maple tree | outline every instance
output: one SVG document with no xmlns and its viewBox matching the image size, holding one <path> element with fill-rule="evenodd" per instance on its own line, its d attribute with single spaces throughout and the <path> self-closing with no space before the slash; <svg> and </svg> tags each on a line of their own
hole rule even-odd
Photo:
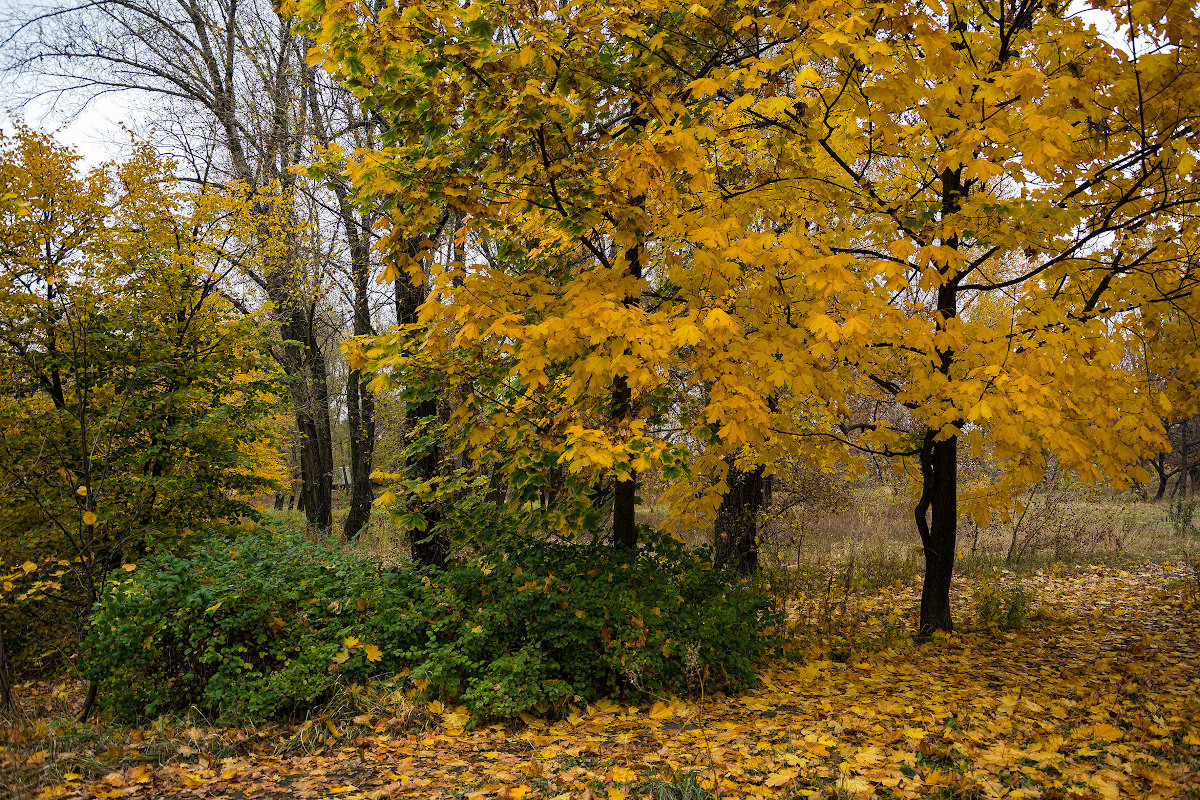
<svg viewBox="0 0 1200 800">
<path fill-rule="evenodd" d="M 278 389 L 258 323 L 237 311 L 222 295 L 222 280 L 243 261 L 262 257 L 254 233 L 263 222 L 249 202 L 235 195 L 190 195 L 171 179 L 169 169 L 149 147 L 138 147 L 129 159 L 80 174 L 77 156 L 45 135 L 23 128 L 0 143 L 0 191 L 21 201 L 0 218 L 0 414 L 6 435 L 0 445 L 2 560 L 42 562 L 59 586 L 18 602 L 24 619 L 56 620 L 59 632 L 87 619 L 107 574 L 151 545 L 168 547 L 208 523 L 255 514 L 250 499 L 282 478 L 277 446 Z"/>
<path fill-rule="evenodd" d="M 362 360 L 379 370 L 439 371 L 445 385 L 460 385 L 474 401 L 462 403 L 451 424 L 472 429 L 468 443 L 482 455 L 506 454 L 508 477 L 543 483 L 545 471 L 563 466 L 577 487 L 607 485 L 613 499 L 613 541 L 633 547 L 636 473 L 681 459 L 680 447 L 653 430 L 668 403 L 665 379 L 674 352 L 699 335 L 694 324 L 675 330 L 686 311 L 674 300 L 660 220 L 651 221 L 660 193 L 675 188 L 657 181 L 663 157 L 701 164 L 697 142 L 646 139 L 664 119 L 677 118 L 691 92 L 689 76 L 656 51 L 665 48 L 702 73 L 755 52 L 751 35 L 731 34 L 701 18 L 613 3 L 570 5 L 551 15 L 535 3 L 427 4 L 396 9 L 300 4 L 300 14 L 314 23 L 315 53 L 373 111 L 391 123 L 383 147 L 354 154 L 346 169 L 361 195 L 389 204 L 382 221 L 395 254 L 391 275 L 407 268 L 416 283 L 431 282 L 430 300 L 422 305 L 420 355 L 406 349 L 407 336 L 381 337 Z M 448 211 L 465 217 L 457 236 L 498 242 L 486 266 L 437 261 L 404 259 L 414 237 L 435 227 L 437 218 Z"/>
<path fill-rule="evenodd" d="M 1085 16 L 1037 3 L 1003 2 L 973 6 L 842 4 L 811 9 L 799 53 L 768 62 L 791 78 L 789 97 L 739 101 L 747 123 L 777 132 L 780 147 L 798 146 L 806 156 L 788 176 L 792 190 L 809 199 L 790 208 L 790 231 L 771 240 L 791 251 L 779 272 L 755 263 L 782 286 L 780 302 L 756 301 L 803 330 L 803 343 L 822 360 L 793 370 L 793 383 L 824 360 L 841 371 L 842 387 L 819 401 L 842 419 L 829 433 L 857 449 L 914 459 L 920 493 L 915 514 L 927 564 L 919 630 L 951 629 L 949 594 L 959 512 L 958 451 L 961 437 L 977 456 L 986 440 L 997 474 L 987 487 L 962 497 L 964 507 L 983 525 L 996 509 L 1005 514 L 1018 492 L 1040 479 L 1049 454 L 1087 479 L 1125 481 L 1164 438 L 1159 412 L 1179 402 L 1194 406 L 1196 266 L 1193 260 L 1198 193 L 1194 179 L 1197 109 L 1191 98 L 1200 70 L 1182 39 L 1195 24 L 1194 13 L 1169 4 L 1113 10 L 1132 36 L 1127 53 L 1107 42 Z M 1176 371 L 1168 386 L 1151 387 L 1120 364 L 1126 353 L 1156 334 L 1172 341 Z M 761 350 L 782 326 L 763 327 L 748 336 Z M 817 296 L 793 298 L 786 285 L 801 282 Z M 867 397 L 871 414 L 856 417 L 845 410 Z M 801 415 L 794 434 L 812 435 Z"/>
<path fill-rule="evenodd" d="M 368 105 L 392 116 L 393 138 L 347 167 L 361 192 L 391 199 L 393 230 L 430 209 L 430 196 L 474 216 L 470 224 L 510 245 L 511 263 L 435 265 L 432 301 L 423 305 L 424 353 L 454 354 L 450 365 L 500 363 L 492 414 L 457 418 L 477 443 L 550 454 L 576 474 L 606 473 L 629 488 L 638 469 L 687 465 L 692 478 L 672 487 L 673 512 L 683 524 L 715 511 L 727 476 L 774 469 L 786 457 L 853 465 L 857 453 L 894 455 L 919 486 L 915 517 L 928 567 L 920 630 L 950 629 L 949 595 L 960 506 L 957 462 L 960 438 L 978 453 L 986 440 L 998 479 L 961 503 L 978 521 L 1008 510 L 1023 487 L 1040 479 L 1047 451 L 1088 479 L 1128 480 L 1139 459 L 1164 443 L 1159 411 L 1195 403 L 1194 299 L 1196 62 L 1185 41 L 1195 26 L 1194 12 L 1173 3 L 1089 7 L 1130 37 L 1124 51 L 1065 6 L 1004 0 L 970 7 L 932 3 L 674 4 L 575 3 L 550 11 L 534 4 L 408 4 L 403 10 L 300 4 L 319 43 L 313 52 Z M 1119 364 L 1147 336 L 1174 342 L 1172 380 L 1153 388 Z M 670 405 L 701 385 L 706 399 L 693 419 L 674 420 L 686 439 L 668 433 Z M 378 370 L 401 368 L 409 356 L 395 339 L 383 339 L 369 355 Z"/>
</svg>

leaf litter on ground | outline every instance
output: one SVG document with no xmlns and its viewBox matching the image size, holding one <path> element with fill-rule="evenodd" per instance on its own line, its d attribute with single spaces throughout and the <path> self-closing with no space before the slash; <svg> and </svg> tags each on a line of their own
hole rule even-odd
<svg viewBox="0 0 1200 800">
<path fill-rule="evenodd" d="M 359 715 L 352 726 L 308 723 L 292 731 L 265 729 L 255 734 L 193 728 L 177 733 L 179 744 L 170 757 L 122 766 L 95 778 L 68 771 L 36 793 L 38 798 L 340 798 L 347 800 L 456 797 L 507 800 L 624 800 L 638 797 L 819 798 L 1155 798 L 1200 796 L 1200 605 L 1196 580 L 1200 567 L 1146 566 L 1126 570 L 1096 567 L 1044 572 L 1020 580 L 1041 602 L 1029 625 L 1010 632 L 970 625 L 964 586 L 955 610 L 963 632 L 851 654 L 844 662 L 820 657 L 820 643 L 798 640 L 809 657 L 765 670 L 755 691 L 732 697 L 666 698 L 630 706 L 607 700 L 576 709 L 559 722 L 527 717 L 520 729 L 500 724 L 470 729 L 465 709 L 429 702 L 423 727 L 397 732 L 394 721 Z M 918 595 L 909 586 L 863 600 L 872 619 L 909 615 Z M 0 767 L 35 769 L 49 752 L 21 742 L 0 754 Z M 319 729 L 325 744 L 310 751 L 280 748 L 278 739 Z M 805 633 L 801 612 L 796 634 Z"/>
</svg>

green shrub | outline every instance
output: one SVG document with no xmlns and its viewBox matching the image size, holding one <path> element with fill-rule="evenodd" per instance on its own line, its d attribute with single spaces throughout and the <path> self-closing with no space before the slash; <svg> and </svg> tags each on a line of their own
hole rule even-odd
<svg viewBox="0 0 1200 800">
<path fill-rule="evenodd" d="M 347 637 L 361 633 L 371 609 L 412 582 L 397 573 L 378 574 L 360 559 L 307 541 L 300 536 L 255 531 L 227 539 L 217 538 L 193 550 L 187 558 L 164 553 L 147 560 L 108 587 L 84 645 L 88 676 L 102 681 L 107 703 L 127 716 L 147 716 L 193 706 L 234 718 L 261 718 L 294 712 L 317 701 L 342 674 L 365 676 L 371 670 L 362 651 L 339 665 L 334 661 Z"/>
<path fill-rule="evenodd" d="M 1179 536 L 1195 535 L 1198 531 L 1195 523 L 1196 511 L 1200 501 L 1189 498 L 1180 497 L 1171 501 L 1167 510 L 1168 520 L 1175 534 Z"/>
<path fill-rule="evenodd" d="M 1003 585 L 995 581 L 988 581 L 977 586 L 974 592 L 974 598 L 977 622 L 982 626 L 995 629 L 1013 630 L 1025 625 L 1033 609 L 1034 596 L 1019 583 Z"/>
<path fill-rule="evenodd" d="M 340 682 L 406 673 L 426 696 L 466 704 L 477 717 L 510 717 L 525 711 L 556 712 L 576 698 L 587 701 L 615 692 L 683 693 L 700 688 L 737 688 L 753 684 L 755 669 L 773 649 L 775 614 L 768 596 L 709 569 L 705 558 L 668 539 L 657 540 L 634 556 L 605 547 L 529 542 L 486 554 L 443 571 L 387 570 L 364 558 L 293 535 L 256 531 L 196 548 L 188 558 L 157 555 L 109 586 L 85 645 L 88 676 L 101 680 L 107 704 L 126 717 L 141 717 L 194 706 L 225 719 L 260 719 L 301 713 L 319 703 Z"/>
</svg>

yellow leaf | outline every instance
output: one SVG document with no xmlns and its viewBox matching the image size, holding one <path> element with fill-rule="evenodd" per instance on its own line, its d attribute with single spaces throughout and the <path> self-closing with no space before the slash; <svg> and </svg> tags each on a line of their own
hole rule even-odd
<svg viewBox="0 0 1200 800">
<path fill-rule="evenodd" d="M 1195 166 L 1196 162 L 1196 158 L 1191 153 L 1186 153 L 1181 156 L 1176 168 L 1176 173 L 1181 176 L 1189 174 Z"/>
<path fill-rule="evenodd" d="M 675 715 L 673 711 L 662 702 L 658 700 L 651 708 L 648 713 L 648 716 L 652 719 L 667 719 Z"/>
<path fill-rule="evenodd" d="M 767 787 L 776 788 L 793 781 L 799 772 L 794 769 L 788 769 L 769 774 L 764 783 Z"/>
<path fill-rule="evenodd" d="M 20 568 L 27 574 L 31 573 L 37 569 L 37 565 L 31 561 L 27 561 L 22 564 Z"/>
<path fill-rule="evenodd" d="M 214 612 L 219 609 L 222 605 L 224 601 L 219 601 L 206 609 L 206 613 L 210 613 Z"/>
<path fill-rule="evenodd" d="M 382 660 L 382 652 L 376 645 L 366 645 L 364 651 L 368 661 L 377 662 Z"/>
<path fill-rule="evenodd" d="M 84 513 L 82 518 L 85 525 L 92 526 L 98 521 L 98 517 L 93 511 L 88 511 Z"/>
<path fill-rule="evenodd" d="M 613 768 L 612 773 L 612 780 L 617 783 L 626 783 L 635 780 L 637 776 L 635 771 L 628 768 L 618 766 Z"/>
<path fill-rule="evenodd" d="M 444 707 L 441 701 L 435 701 L 430 701 L 427 707 L 428 713 L 436 715 L 441 715 L 444 711 Z"/>
<path fill-rule="evenodd" d="M 839 788 L 846 792 L 853 794 L 857 794 L 870 792 L 872 788 L 870 782 L 861 778 L 853 777 L 855 778 L 845 778 L 841 783 Z"/>
</svg>

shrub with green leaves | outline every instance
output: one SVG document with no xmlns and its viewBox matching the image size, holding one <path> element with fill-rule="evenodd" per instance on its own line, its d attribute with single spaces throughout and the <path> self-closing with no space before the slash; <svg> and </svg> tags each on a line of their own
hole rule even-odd
<svg viewBox="0 0 1200 800">
<path fill-rule="evenodd" d="M 257 531 L 212 541 L 183 558 L 165 554 L 147 560 L 109 587 L 85 645 L 88 675 L 101 681 L 107 704 L 124 716 L 141 717 L 194 706 L 225 719 L 255 719 L 300 714 L 318 704 L 340 682 L 409 673 L 415 687 L 429 697 L 466 704 L 477 717 L 510 717 L 528 710 L 552 714 L 577 698 L 587 701 L 612 693 L 678 693 L 753 685 L 755 669 L 774 648 L 775 611 L 769 597 L 708 568 L 706 558 L 668 539 L 656 539 L 635 555 L 605 547 L 529 542 L 486 553 L 441 572 L 383 568 L 366 558 L 294 535 Z"/>
<path fill-rule="evenodd" d="M 102 681 L 107 703 L 126 715 L 148 715 L 195 706 L 230 717 L 261 718 L 297 711 L 321 698 L 341 674 L 366 676 L 371 670 L 363 650 L 339 665 L 335 661 L 347 637 L 360 634 L 381 598 L 403 592 L 413 581 L 400 573 L 379 574 L 361 559 L 314 543 L 299 536 L 257 531 L 228 538 L 216 537 L 184 557 L 163 553 L 141 562 L 137 568 L 109 585 L 84 645 L 88 676 Z"/>
</svg>

